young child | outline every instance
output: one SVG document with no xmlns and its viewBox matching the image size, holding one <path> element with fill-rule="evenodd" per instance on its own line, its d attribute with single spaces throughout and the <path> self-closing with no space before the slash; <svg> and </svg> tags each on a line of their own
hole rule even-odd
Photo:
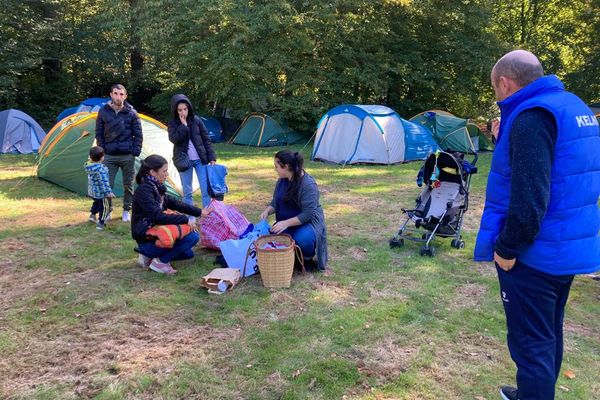
<svg viewBox="0 0 600 400">
<path fill-rule="evenodd" d="M 102 162 L 104 159 L 104 149 L 99 146 L 95 146 L 90 149 L 89 153 L 90 161 L 86 162 L 85 169 L 88 175 L 88 195 L 94 200 L 90 212 L 89 220 L 92 222 L 97 222 L 96 229 L 101 230 L 105 230 L 105 222 L 110 212 L 111 199 L 115 197 L 110 186 L 109 181 L 108 168 Z M 96 214 L 98 214 L 98 218 L 96 220 Z"/>
</svg>

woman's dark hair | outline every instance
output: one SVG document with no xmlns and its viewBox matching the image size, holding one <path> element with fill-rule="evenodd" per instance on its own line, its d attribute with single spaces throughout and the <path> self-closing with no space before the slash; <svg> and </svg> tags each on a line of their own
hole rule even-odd
<svg viewBox="0 0 600 400">
<path fill-rule="evenodd" d="M 153 154 L 142 160 L 140 168 L 137 173 L 135 179 L 137 184 L 141 184 L 144 176 L 148 175 L 151 170 L 157 171 L 169 162 L 163 157 L 157 154 Z"/>
<path fill-rule="evenodd" d="M 289 150 L 281 150 L 275 154 L 275 157 L 281 166 L 288 166 L 292 173 L 292 175 L 288 189 L 284 197 L 284 201 L 297 201 L 297 196 L 301 181 L 303 169 L 304 158 L 302 154 L 297 152 L 293 152 Z"/>
</svg>

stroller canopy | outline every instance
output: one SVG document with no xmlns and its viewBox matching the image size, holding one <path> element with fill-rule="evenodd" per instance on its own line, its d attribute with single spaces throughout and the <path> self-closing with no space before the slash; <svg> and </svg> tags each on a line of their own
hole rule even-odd
<svg viewBox="0 0 600 400">
<path fill-rule="evenodd" d="M 429 131 L 423 127 L 400 118 L 395 111 L 385 106 L 377 105 L 340 105 L 327 112 L 321 119 L 318 125 L 311 159 L 326 161 L 342 164 L 369 163 L 378 164 L 388 164 L 425 159 L 429 153 L 438 149 L 438 147 Z"/>
</svg>

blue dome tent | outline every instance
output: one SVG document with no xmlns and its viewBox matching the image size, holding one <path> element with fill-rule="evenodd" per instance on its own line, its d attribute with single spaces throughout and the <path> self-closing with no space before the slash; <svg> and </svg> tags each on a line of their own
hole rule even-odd
<svg viewBox="0 0 600 400">
<path fill-rule="evenodd" d="M 67 108 L 60 113 L 56 119 L 57 122 L 73 114 L 80 112 L 93 112 L 97 111 L 105 104 L 111 99 L 109 98 L 101 98 L 93 97 L 82 101 L 79 105 Z"/>
<path fill-rule="evenodd" d="M 327 112 L 321 119 L 318 125 L 311 159 L 343 164 L 367 163 L 380 164 L 390 164 L 425 159 L 429 153 L 439 149 L 431 134 L 426 128 L 403 119 L 393 109 L 380 105 L 340 105 Z"/>
</svg>

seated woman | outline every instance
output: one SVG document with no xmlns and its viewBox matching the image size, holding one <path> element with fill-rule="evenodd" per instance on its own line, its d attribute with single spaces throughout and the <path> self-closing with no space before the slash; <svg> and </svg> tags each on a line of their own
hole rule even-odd
<svg viewBox="0 0 600 400">
<path fill-rule="evenodd" d="M 154 271 L 171 275 L 177 272 L 171 267 L 170 261 L 189 259 L 195 257 L 192 248 L 199 242 L 198 226 L 192 217 L 199 217 L 203 214 L 201 209 L 177 200 L 167 195 L 164 183 L 168 175 L 168 161 L 160 155 L 149 155 L 142 163 L 136 177 L 137 186 L 133 198 L 131 228 L 133 237 L 137 242 L 140 255 L 138 261 L 140 265 L 149 268 Z M 177 239 L 171 248 L 159 248 L 155 243 L 156 238 L 147 234 L 148 230 L 156 225 L 187 225 L 191 228 L 190 233 L 180 239 Z M 185 214 L 168 212 L 168 210 L 177 211 Z"/>
<path fill-rule="evenodd" d="M 276 184 L 272 201 L 259 217 L 266 220 L 270 214 L 275 213 L 276 222 L 270 230 L 274 233 L 286 233 L 291 235 L 301 250 L 309 268 L 316 253 L 317 259 L 317 266 L 319 271 L 325 271 L 328 259 L 327 240 L 326 228 L 323 210 L 319 202 L 319 194 L 317 185 L 313 177 L 304 171 L 303 167 L 304 159 L 302 154 L 288 150 L 281 150 L 275 156 L 274 161 L 275 169 L 279 178 Z"/>
</svg>

